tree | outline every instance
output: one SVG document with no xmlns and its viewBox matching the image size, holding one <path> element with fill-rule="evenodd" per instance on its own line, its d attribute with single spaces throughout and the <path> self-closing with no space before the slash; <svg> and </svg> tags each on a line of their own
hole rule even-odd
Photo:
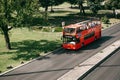
<svg viewBox="0 0 120 80">
<path fill-rule="evenodd" d="M 100 9 L 100 5 L 96 3 L 91 3 L 90 6 L 90 10 L 94 13 L 92 14 L 96 15 Z"/>
<path fill-rule="evenodd" d="M 61 4 L 66 1 L 64 0 L 51 0 L 51 4 L 50 2 L 51 8 L 51 13 L 53 11 L 54 12 L 53 8 L 52 7 L 52 6 L 56 6 Z"/>
<path fill-rule="evenodd" d="M 80 13 L 81 14 L 85 15 L 85 10 L 83 5 L 84 1 L 85 0 L 77 0 L 77 4 L 79 5 Z"/>
<path fill-rule="evenodd" d="M 45 8 L 45 12 L 47 12 L 48 11 L 48 7 L 52 4 L 50 4 L 51 0 L 39 0 L 40 6 L 43 6 L 41 7 Z"/>
<path fill-rule="evenodd" d="M 39 3 L 41 7 L 45 8 L 45 20 L 48 20 L 48 7 L 51 6 L 51 11 L 53 11 L 52 6 L 61 4 L 65 1 L 63 0 L 39 0 Z"/>
<path fill-rule="evenodd" d="M 71 9 L 73 4 L 74 5 L 77 4 L 77 0 L 67 0 L 67 2 L 71 4 Z"/>
<path fill-rule="evenodd" d="M 73 4 L 77 4 L 79 6 L 80 14 L 86 15 L 85 14 L 85 10 L 83 4 L 85 0 L 66 0 L 67 2 L 71 4 L 71 8 Z"/>
<path fill-rule="evenodd" d="M 73 4 L 77 4 L 79 6 L 80 14 L 86 15 L 85 14 L 85 9 L 83 5 L 83 4 L 85 0 L 68 0 L 66 1 L 72 5 Z"/>
<path fill-rule="evenodd" d="M 120 9 L 120 0 L 107 0 L 105 3 L 105 8 L 108 9 L 112 9 L 113 10 L 113 14 L 115 17 L 115 9 Z"/>
<path fill-rule="evenodd" d="M 95 16 L 101 8 L 101 6 L 100 2 L 104 1 L 102 0 L 87 0 L 88 2 L 89 7 L 91 11 L 92 11 Z"/>
<path fill-rule="evenodd" d="M 32 6 L 35 5 L 35 1 L 37 0 L 28 0 L 30 1 L 26 0 L 0 0 L 0 20 L 1 18 L 0 23 L 0 28 L 4 36 L 6 44 L 7 49 L 11 49 L 9 34 L 9 31 L 13 28 L 11 27 L 16 27 L 20 26 L 18 27 L 24 26 L 21 24 L 27 24 L 27 21 L 31 20 L 29 19 L 29 15 L 30 17 L 34 11 L 32 11 L 36 8 Z"/>
</svg>

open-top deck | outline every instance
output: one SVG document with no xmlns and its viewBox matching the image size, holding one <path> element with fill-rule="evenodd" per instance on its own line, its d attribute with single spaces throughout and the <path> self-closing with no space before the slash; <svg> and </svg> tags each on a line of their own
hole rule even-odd
<svg viewBox="0 0 120 80">
<path fill-rule="evenodd" d="M 95 26 L 96 25 L 101 24 L 101 22 L 97 20 L 92 20 L 94 21 L 88 20 L 80 22 L 73 24 L 69 24 L 71 25 L 64 26 L 64 28 L 72 28 L 84 27 L 84 28 L 88 26 L 89 27 Z M 82 29 L 83 28 L 81 28 L 81 29 Z"/>
<path fill-rule="evenodd" d="M 69 26 L 64 26 L 63 31 L 63 48 L 68 49 L 76 50 L 82 47 L 83 46 L 88 44 L 100 38 L 101 36 L 101 22 L 98 20 L 86 20 L 88 21 L 83 21 L 78 23 L 67 25 Z"/>
<path fill-rule="evenodd" d="M 80 23 L 71 24 L 67 26 L 64 26 L 63 31 L 63 35 L 71 35 L 75 36 L 77 32 L 84 30 L 86 30 L 94 27 L 101 24 L 101 22 L 97 20 L 92 20 L 94 21 L 90 20 L 85 20 L 87 21 L 78 22 Z"/>
</svg>

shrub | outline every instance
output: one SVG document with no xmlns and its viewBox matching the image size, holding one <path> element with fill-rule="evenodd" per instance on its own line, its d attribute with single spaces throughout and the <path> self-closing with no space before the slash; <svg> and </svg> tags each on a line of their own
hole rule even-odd
<svg viewBox="0 0 120 80">
<path fill-rule="evenodd" d="M 52 31 L 48 28 L 50 27 L 45 27 L 47 28 L 43 28 L 42 31 L 44 32 L 48 32 Z"/>
<path fill-rule="evenodd" d="M 109 20 L 107 16 L 105 16 L 101 18 L 101 21 L 106 24 L 110 23 L 109 22 Z"/>
<path fill-rule="evenodd" d="M 30 28 L 33 30 L 42 30 L 43 27 L 41 26 L 34 26 Z"/>
<path fill-rule="evenodd" d="M 62 32 L 62 27 L 55 27 L 55 32 Z"/>
</svg>

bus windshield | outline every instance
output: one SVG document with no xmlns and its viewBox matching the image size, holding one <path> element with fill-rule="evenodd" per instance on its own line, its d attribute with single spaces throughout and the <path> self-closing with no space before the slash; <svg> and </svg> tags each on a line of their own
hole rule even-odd
<svg viewBox="0 0 120 80">
<path fill-rule="evenodd" d="M 71 36 L 64 36 L 63 39 L 63 43 L 69 43 L 74 44 L 80 42 L 79 39 L 76 38 Z"/>
<path fill-rule="evenodd" d="M 75 28 L 66 28 L 65 27 L 64 32 L 69 33 L 71 33 L 75 32 Z"/>
</svg>

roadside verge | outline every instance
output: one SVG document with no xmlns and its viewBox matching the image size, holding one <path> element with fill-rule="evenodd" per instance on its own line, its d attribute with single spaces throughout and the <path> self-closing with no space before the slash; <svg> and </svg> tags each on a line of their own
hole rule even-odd
<svg viewBox="0 0 120 80">
<path fill-rule="evenodd" d="M 79 80 L 77 79 L 81 80 L 88 72 L 89 71 L 94 68 L 95 68 L 95 66 L 101 62 L 103 60 L 113 53 L 113 52 L 119 48 L 120 48 L 120 40 L 117 40 L 117 41 L 108 46 L 102 50 L 100 51 L 95 55 L 91 57 L 77 66 L 75 67 L 73 67 L 75 68 L 64 74 L 64 75 L 57 79 L 58 80 Z"/>
<path fill-rule="evenodd" d="M 48 55 L 54 52 L 61 50 L 63 48 L 59 48 L 51 52 L 45 53 L 47 54 L 41 55 L 41 56 L 31 60 L 26 62 L 25 63 L 15 67 L 2 73 L 0 73 L 0 76 L 12 71 L 18 68 L 30 63 L 38 59 L 43 58 L 43 57 Z"/>
</svg>

